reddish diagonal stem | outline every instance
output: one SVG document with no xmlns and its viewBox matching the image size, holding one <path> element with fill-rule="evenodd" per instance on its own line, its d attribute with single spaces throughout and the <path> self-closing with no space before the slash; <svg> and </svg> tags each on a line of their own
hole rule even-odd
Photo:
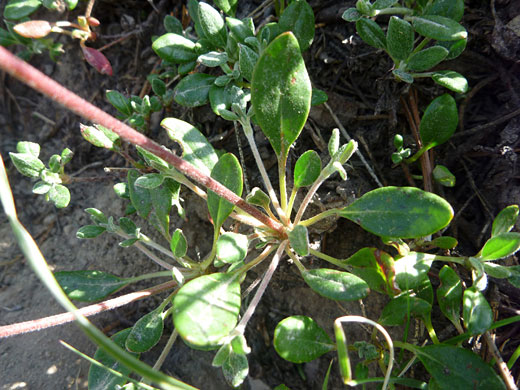
<svg viewBox="0 0 520 390">
<path fill-rule="evenodd" d="M 0 68 L 37 91 L 42 93 L 54 101 L 61 104 L 78 115 L 94 123 L 99 124 L 113 131 L 126 141 L 139 146 L 159 157 L 171 164 L 182 173 L 191 178 L 243 210 L 270 228 L 280 233 L 281 237 L 285 235 L 283 227 L 280 223 L 274 221 L 221 184 L 181 158 L 175 155 L 152 140 L 83 99 L 11 53 L 4 48 L 0 46 Z"/>
<path fill-rule="evenodd" d="M 77 312 L 82 315 L 88 317 L 105 311 L 114 309 L 127 304 L 173 288 L 178 284 L 174 281 L 170 281 L 147 289 L 131 293 L 79 309 Z M 44 329 L 74 321 L 75 317 L 72 313 L 68 312 L 35 320 L 3 326 L 0 327 L 0 339 L 21 334 Z"/>
</svg>

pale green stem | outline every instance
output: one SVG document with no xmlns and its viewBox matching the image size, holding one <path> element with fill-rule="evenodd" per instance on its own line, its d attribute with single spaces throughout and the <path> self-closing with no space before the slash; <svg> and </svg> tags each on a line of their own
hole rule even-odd
<svg viewBox="0 0 520 390">
<path fill-rule="evenodd" d="M 431 339 L 434 344 L 438 344 L 440 343 L 438 339 L 435 331 L 432 324 L 431 319 L 431 312 L 430 315 L 423 316 L 422 319 L 424 323 L 428 333 Z"/>
<path fill-rule="evenodd" d="M 171 270 L 174 266 L 171 264 L 164 261 L 151 252 L 138 242 L 136 242 L 133 246 L 140 250 L 142 252 L 147 256 L 153 261 L 162 267 Z"/>
<path fill-rule="evenodd" d="M 324 260 L 339 267 L 344 268 L 345 268 L 345 264 L 339 259 L 333 257 L 311 248 L 309 248 L 310 253 L 314 256 Z"/>
<path fill-rule="evenodd" d="M 160 277 L 171 277 L 171 271 L 162 271 L 158 272 L 150 273 L 130 278 L 126 280 L 132 283 L 137 282 L 143 280 Z"/>
<path fill-rule="evenodd" d="M 203 261 L 200 265 L 200 269 L 203 271 L 207 269 L 210 266 L 214 259 L 216 255 L 216 244 L 219 236 L 219 232 L 220 228 L 218 228 L 215 226 L 214 230 L 214 234 L 212 247 L 211 251 Z"/>
<path fill-rule="evenodd" d="M 338 214 L 340 210 L 333 208 L 335 209 L 330 209 L 320 213 L 308 219 L 301 221 L 299 224 L 307 227 L 312 225 L 318 222 L 323 219 L 333 216 Z"/>
<path fill-rule="evenodd" d="M 412 54 L 414 54 L 418 52 L 424 48 L 430 41 L 432 39 L 428 38 L 424 38 L 423 41 L 422 40 L 413 51 Z"/>
<path fill-rule="evenodd" d="M 235 271 L 238 274 L 242 274 L 248 271 L 253 268 L 261 262 L 275 249 L 275 245 L 268 245 L 261 254 L 251 261 L 241 267 Z"/>
<path fill-rule="evenodd" d="M 286 175 L 286 170 L 287 156 L 282 159 L 278 159 L 278 169 L 279 179 L 280 199 L 281 205 L 283 212 L 284 210 L 284 215 L 288 214 L 289 212 L 287 208 L 287 198 Z M 288 218 L 285 218 L 286 223 L 288 222 Z"/>
<path fill-rule="evenodd" d="M 294 221 L 294 225 L 297 225 L 300 221 L 306 209 L 311 201 L 313 196 L 321 185 L 330 175 L 323 175 L 324 169 L 318 178 L 313 184 L 310 188 L 301 204 Z"/>
<path fill-rule="evenodd" d="M 298 188 L 297 187 L 293 187 L 289 200 L 289 203 L 287 207 L 287 216 L 288 220 L 290 220 L 291 214 L 293 209 L 294 203 L 298 190 Z"/>
<path fill-rule="evenodd" d="M 169 171 L 167 177 L 171 178 L 179 183 L 184 185 L 197 195 L 202 198 L 206 200 L 207 198 L 207 193 L 199 187 L 186 178 L 185 176 L 180 173 L 176 171 Z"/>
<path fill-rule="evenodd" d="M 297 267 L 301 273 L 303 273 L 307 270 L 297 257 L 290 249 L 286 247 L 285 250 L 285 252 L 291 259 Z"/>
</svg>

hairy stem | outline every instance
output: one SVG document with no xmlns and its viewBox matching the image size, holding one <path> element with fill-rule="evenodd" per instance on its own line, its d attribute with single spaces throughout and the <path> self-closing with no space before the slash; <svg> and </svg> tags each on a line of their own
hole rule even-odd
<svg viewBox="0 0 520 390">
<path fill-rule="evenodd" d="M 152 140 L 83 99 L 11 53 L 4 48 L 0 46 L 0 68 L 24 83 L 47 96 L 54 101 L 60 103 L 70 110 L 88 120 L 108 128 L 120 136 L 123 140 L 143 148 L 171 164 L 182 173 L 214 192 L 219 196 L 227 200 L 274 230 L 278 232 L 281 237 L 285 236 L 283 226 L 270 218 L 235 194 L 227 188 L 200 170 Z"/>
</svg>

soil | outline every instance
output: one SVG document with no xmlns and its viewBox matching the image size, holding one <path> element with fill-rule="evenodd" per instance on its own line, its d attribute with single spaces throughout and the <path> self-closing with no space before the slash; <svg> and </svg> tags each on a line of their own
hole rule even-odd
<svg viewBox="0 0 520 390">
<path fill-rule="evenodd" d="M 114 217 L 122 216 L 126 205 L 111 189 L 119 179 L 117 174 L 104 174 L 103 167 L 124 167 L 124 160 L 84 142 L 78 129 L 79 118 L 0 72 L 0 151 L 7 167 L 20 218 L 35 239 L 53 270 L 97 269 L 126 277 L 160 270 L 135 248 L 120 248 L 116 238 L 107 234 L 93 240 L 78 240 L 75 235 L 78 228 L 88 223 L 86 207 L 95 207 Z M 517 157 L 520 146 L 520 3 L 513 0 L 468 0 L 462 24 L 469 30 L 468 47 L 459 58 L 441 64 L 439 68 L 456 70 L 467 78 L 472 89 L 465 96 L 457 96 L 460 113 L 459 130 L 448 143 L 435 149 L 435 163 L 447 166 L 458 180 L 454 188 L 435 187 L 435 191 L 447 199 L 457 213 L 446 234 L 458 237 L 457 254 L 474 255 L 489 235 L 492 219 L 505 205 L 520 204 L 520 186 Z M 399 167 L 393 167 L 390 158 L 394 133 L 404 134 L 406 145 L 415 144 L 402 105 L 415 95 L 418 108 L 423 110 L 432 99 L 446 91 L 427 80 L 418 80 L 412 87 L 393 81 L 389 58 L 360 41 L 353 24 L 342 21 L 341 14 L 356 1 L 310 1 L 315 11 L 317 28 L 314 43 L 305 56 L 312 83 L 329 94 L 329 104 L 351 136 L 358 141 L 369 165 L 384 185 L 409 185 L 410 177 Z M 92 14 L 100 20 L 98 48 L 128 33 L 127 38 L 104 50 L 114 69 L 114 77 L 100 75 L 83 61 L 78 43 L 59 37 L 66 51 L 55 64 L 45 54 L 32 57 L 30 62 L 55 80 L 110 113 L 116 113 L 103 96 L 107 88 L 137 96 L 158 59 L 150 49 L 151 36 L 163 33 L 162 20 L 168 12 L 180 18 L 182 8 L 177 1 L 165 0 L 155 2 L 159 15 L 148 2 L 98 0 Z M 308 289 L 293 265 L 283 261 L 245 333 L 253 352 L 249 356 L 250 374 L 242 389 L 268 390 L 283 383 L 291 389 L 319 389 L 334 353 L 299 366 L 282 360 L 271 347 L 274 328 L 286 316 L 300 314 L 312 317 L 332 336 L 332 320 L 349 312 L 377 319 L 388 298 L 373 292 L 363 303 L 337 303 L 325 300 Z M 62 339 L 92 357 L 96 349 L 73 323 L 0 340 L 0 390 L 29 389 L 86 389 L 89 364 L 59 344 Z M 41 284 L 17 248 L 4 215 L 0 214 L 0 326 L 34 319 L 63 312 Z M 17 173 L 7 157 L 21 139 L 40 143 L 44 161 L 67 146 L 76 154 L 67 168 L 81 179 L 70 186 L 72 197 L 69 207 L 59 210 L 31 192 L 31 181 Z M 220 370 L 210 366 L 214 353 L 191 350 L 178 340 L 162 370 L 202 389 L 228 389 Z M 311 238 L 333 257 L 346 258 L 365 246 L 383 247 L 382 243 L 350 222 L 341 219 L 313 232 Z M 175 217 L 171 225 L 181 227 L 192 245 L 191 254 L 206 253 L 210 245 L 212 229 L 204 204 L 186 191 L 182 193 L 189 223 Z M 237 152 L 237 142 L 231 124 L 215 117 L 207 106 L 191 110 L 176 106 L 173 115 L 197 125 L 219 149 Z M 336 176 L 319 194 L 322 203 L 351 200 L 378 186 L 357 157 L 348 166 L 349 181 L 343 182 Z M 326 156 L 326 141 L 336 124 L 324 106 L 315 107 L 290 159 L 311 148 Z M 165 298 L 162 294 L 91 318 L 94 324 L 110 335 L 131 325 Z M 498 319 L 518 314 L 520 293 L 507 283 L 491 279 L 486 293 Z M 516 324 L 496 331 L 496 341 L 506 361 L 520 343 Z M 442 316 L 436 312 L 433 321 L 441 339 L 457 334 Z M 149 136 L 162 142 L 169 143 L 158 124 L 164 113 L 153 116 Z M 243 139 L 249 185 L 260 185 Z M 238 16 L 243 17 L 260 5 L 259 0 L 239 1 Z M 349 340 L 370 340 L 370 333 L 358 326 L 350 327 Z M 342 388 L 335 359 L 328 389 Z M 245 286 L 261 276 L 266 267 L 262 265 L 249 272 Z M 271 161 L 267 140 L 258 137 L 266 162 Z M 255 21 L 257 25 L 275 12 L 268 5 Z M 143 361 L 153 364 L 161 348 L 143 355 Z M 476 343 L 471 347 L 489 360 L 488 353 Z M 79 10 L 58 17 L 63 20 L 74 20 Z M 419 341 L 428 337 L 418 326 L 415 333 Z M 161 344 L 165 343 L 173 327 L 168 323 Z M 517 257 L 511 257 L 503 263 L 517 266 Z M 142 223 L 143 231 L 152 235 L 154 229 Z M 40 13 L 41 17 L 56 19 L 57 14 Z M 306 260 L 317 267 L 322 263 L 317 259 Z M 399 340 L 400 329 L 390 329 Z M 439 268 L 432 267 L 433 281 Z M 518 366 L 514 366 L 513 375 L 518 378 Z M 131 288 L 146 288 L 146 282 Z M 421 174 L 414 167 L 411 174 Z"/>
</svg>

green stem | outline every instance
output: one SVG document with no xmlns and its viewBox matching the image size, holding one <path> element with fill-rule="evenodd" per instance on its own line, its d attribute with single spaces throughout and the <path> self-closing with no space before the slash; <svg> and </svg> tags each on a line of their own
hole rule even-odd
<svg viewBox="0 0 520 390">
<path fill-rule="evenodd" d="M 341 268 L 345 269 L 345 265 L 342 260 L 333 257 L 316 250 L 309 248 L 310 253 L 314 256 L 324 260 Z"/>
<path fill-rule="evenodd" d="M 261 262 L 270 254 L 271 254 L 276 247 L 274 245 L 270 245 L 265 248 L 263 252 L 254 259 L 246 264 L 242 266 L 234 272 L 241 274 L 245 273 L 257 265 Z"/>
<path fill-rule="evenodd" d="M 220 228 L 216 226 L 215 225 L 214 233 L 213 242 L 211 251 L 200 265 L 200 269 L 203 271 L 207 269 L 210 266 L 214 259 L 216 255 L 216 244 L 219 236 L 219 232 Z"/>
<path fill-rule="evenodd" d="M 287 197 L 286 178 L 286 174 L 285 170 L 287 161 L 287 157 L 285 154 L 285 157 L 281 159 L 278 159 L 278 170 L 279 178 L 280 200 L 282 209 L 285 215 L 289 214 L 291 212 L 287 208 L 288 204 L 287 203 Z M 285 218 L 287 224 L 289 218 Z M 284 219 L 283 217 L 280 218 Z"/>
<path fill-rule="evenodd" d="M 414 163 L 416 161 L 427 151 L 432 147 L 430 145 L 426 145 L 426 146 L 421 147 L 413 156 L 403 161 L 406 162 L 408 164 Z"/>
<path fill-rule="evenodd" d="M 430 41 L 432 39 L 428 38 L 424 38 L 423 41 L 421 41 L 413 51 L 411 54 L 412 55 L 418 52 L 424 48 Z"/>
<path fill-rule="evenodd" d="M 431 313 L 429 313 L 429 314 L 422 317 L 422 319 L 424 323 L 429 335 L 431 339 L 434 344 L 438 344 L 440 343 L 437 337 L 431 321 Z"/>
<path fill-rule="evenodd" d="M 287 208 L 287 216 L 288 220 L 290 220 L 291 214 L 293 209 L 294 203 L 298 190 L 298 188 L 293 186 L 289 200 L 289 202 Z"/>
<path fill-rule="evenodd" d="M 294 221 L 294 225 L 297 225 L 300 221 L 306 209 L 311 201 L 313 196 L 321 185 L 328 177 L 332 172 L 328 174 L 327 165 L 318 178 L 313 184 L 310 188 L 301 204 Z"/>
<path fill-rule="evenodd" d="M 198 268 L 199 264 L 191 259 L 187 256 L 180 258 L 173 255 L 171 251 L 159 244 L 154 241 L 147 236 L 141 233 L 139 237 L 140 241 L 154 249 L 155 249 L 162 253 L 178 262 L 180 265 L 189 269 Z"/>
<path fill-rule="evenodd" d="M 130 278 L 126 279 L 128 282 L 132 283 L 148 279 L 162 277 L 171 277 L 171 271 L 162 271 L 158 272 L 150 273 Z"/>
<path fill-rule="evenodd" d="M 304 266 L 291 250 L 287 247 L 285 249 L 285 253 L 291 258 L 301 273 L 306 272 L 306 268 Z"/>
<path fill-rule="evenodd" d="M 333 216 L 338 215 L 340 210 L 335 208 L 333 208 L 320 213 L 308 219 L 301 221 L 299 224 L 307 227 L 312 225 L 318 222 L 323 219 Z"/>
</svg>

